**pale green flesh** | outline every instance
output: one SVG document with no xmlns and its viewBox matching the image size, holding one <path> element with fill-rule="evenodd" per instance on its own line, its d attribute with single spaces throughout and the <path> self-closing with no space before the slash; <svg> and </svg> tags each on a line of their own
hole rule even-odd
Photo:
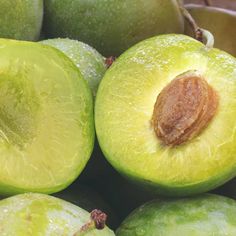
<svg viewBox="0 0 236 236">
<path fill-rule="evenodd" d="M 214 195 L 204 195 L 198 197 L 173 201 L 161 201 L 159 200 L 150 202 L 142 206 L 133 212 L 122 224 L 118 230 L 116 236 L 123 236 L 179 236 L 234 236 L 236 233 L 236 202 L 231 199 Z"/>
<path fill-rule="evenodd" d="M 54 197 L 41 194 L 22 194 L 0 201 L 0 232 L 1 236 L 24 236 L 28 235 L 41 236 L 71 236 L 80 230 L 81 227 L 90 221 L 90 214 L 86 211 L 72 204 Z M 98 230 L 94 229 L 85 235 L 89 236 L 111 236 L 115 234 L 107 227 L 102 230 Z"/>
<path fill-rule="evenodd" d="M 60 50 L 68 56 L 76 65 L 80 70 L 84 78 L 88 83 L 92 91 L 94 96 L 96 95 L 97 89 L 100 82 L 106 70 L 105 59 L 102 55 L 98 53 L 95 49 L 84 43 L 75 40 L 58 38 L 56 39 L 50 39 L 42 41 L 41 43 L 52 46 Z"/>
<path fill-rule="evenodd" d="M 60 190 L 70 183 L 77 177 L 84 167 L 90 156 L 93 147 L 94 139 L 93 114 L 92 96 L 86 83 L 78 70 L 72 62 L 60 52 L 50 47 L 34 43 L 20 42 L 1 39 L 0 42 L 0 194 L 7 194 L 26 191 L 53 192 Z"/>
<path fill-rule="evenodd" d="M 215 49 L 208 50 L 200 43 L 186 36 L 180 35 L 166 35 L 149 39 L 138 44 L 126 52 L 117 60 L 106 74 L 100 85 L 97 96 L 95 111 L 96 127 L 99 142 L 107 158 L 115 168 L 132 179 L 152 186 L 170 194 L 186 195 L 208 190 L 224 182 L 235 175 L 236 165 L 236 139 L 235 135 L 236 121 L 236 60 L 229 55 Z M 218 92 L 220 99 L 217 113 L 206 129 L 197 137 L 185 144 L 172 148 L 161 145 L 160 141 L 156 136 L 151 123 L 154 105 L 157 97 L 161 90 L 172 80 L 177 76 L 188 71 L 195 71 L 204 77 L 213 88 Z"/>
</svg>

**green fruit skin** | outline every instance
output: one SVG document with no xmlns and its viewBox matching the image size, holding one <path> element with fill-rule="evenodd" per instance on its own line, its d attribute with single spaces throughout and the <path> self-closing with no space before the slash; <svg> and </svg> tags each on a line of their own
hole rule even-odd
<svg viewBox="0 0 236 236">
<path fill-rule="evenodd" d="M 215 42 L 214 47 L 226 51 L 236 57 L 236 40 L 235 42 L 236 34 L 236 12 L 224 9 L 213 7 L 208 7 L 192 4 L 188 4 L 190 5 L 186 5 L 187 10 L 188 10 L 195 20 L 200 27 L 205 29 L 211 32 L 215 38 Z M 185 34 L 193 36 L 193 31 L 187 22 L 185 24 Z"/>
<path fill-rule="evenodd" d="M 56 39 L 51 39 L 42 41 L 41 43 L 52 46 L 60 50 L 72 60 L 79 69 L 84 78 L 88 83 L 92 91 L 94 96 L 95 96 L 98 88 L 98 86 L 106 71 L 106 69 L 105 58 L 93 48 L 86 44 L 85 43 L 74 40 L 58 38 Z"/>
<path fill-rule="evenodd" d="M 47 0 L 45 3 L 45 15 L 44 28 L 47 36 L 51 38 L 58 37 L 68 37 L 72 39 L 77 39 L 86 43 L 92 46 L 105 56 L 117 56 L 134 44 L 144 39 L 158 34 L 171 33 L 183 33 L 183 20 L 176 0 L 162 1 L 164 0 L 128 0 L 130 1 L 122 0 L 91 0 L 87 1 L 83 0 Z"/>
<path fill-rule="evenodd" d="M 0 38 L 8 38 L 22 40 L 36 41 L 39 38 L 42 25 L 43 15 L 43 0 L 5 0 L 1 0 L 0 5 Z"/>
<path fill-rule="evenodd" d="M 74 235 L 84 225 L 90 221 L 90 214 L 86 211 L 79 207 L 60 199 L 42 194 L 27 193 L 8 198 L 0 201 L 0 215 L 1 235 L 8 236 L 19 236 L 32 235 L 37 236 L 48 235 L 53 236 Z M 102 230 L 93 229 L 86 234 L 88 236 L 111 236 L 115 234 L 108 228 L 106 227 Z"/>
<path fill-rule="evenodd" d="M 174 236 L 208 236 L 212 235 L 217 236 L 224 236 L 222 235 L 232 236 L 236 235 L 236 203 L 234 200 L 220 196 L 207 194 L 193 198 L 167 201 L 155 200 L 145 204 L 137 209 L 125 220 L 117 231 L 116 235 L 119 236 Z"/>
<path fill-rule="evenodd" d="M 0 85 L 0 124 L 1 130 L 0 141 L 1 163 L 3 163 L 0 175 L 0 195 L 10 195 L 27 192 L 54 193 L 64 189 L 75 180 L 82 171 L 89 159 L 93 149 L 95 137 L 93 115 L 93 99 L 92 94 L 86 82 L 78 69 L 71 60 L 58 50 L 49 46 L 31 42 L 27 42 L 4 39 L 0 39 L 0 58 L 1 64 L 0 68 L 1 72 Z"/>
<path fill-rule="evenodd" d="M 95 122 L 97 135 L 100 145 L 105 156 L 115 169 L 132 181 L 137 183 L 157 194 L 172 196 L 186 196 L 209 191 L 223 184 L 235 176 L 236 170 L 236 137 L 234 132 L 236 125 L 235 117 L 236 113 L 236 102 L 233 98 L 236 91 L 236 59 L 228 54 L 216 49 L 206 49 L 203 44 L 185 35 L 164 35 L 151 38 L 141 42 L 124 53 L 112 66 L 106 73 L 99 87 L 96 99 L 95 110 Z M 158 94 L 173 78 L 189 71 L 202 75 L 219 94 L 219 106 L 216 115 L 205 130 L 191 141 L 174 148 L 164 147 L 157 137 L 151 124 L 153 110 Z"/>
</svg>

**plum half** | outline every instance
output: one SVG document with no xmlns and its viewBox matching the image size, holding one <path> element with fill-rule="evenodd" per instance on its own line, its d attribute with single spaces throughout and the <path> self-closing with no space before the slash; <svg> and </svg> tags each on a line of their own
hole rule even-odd
<svg viewBox="0 0 236 236">
<path fill-rule="evenodd" d="M 220 236 L 225 235 L 234 236 L 236 233 L 236 202 L 230 198 L 214 195 L 206 194 L 198 197 L 175 200 L 164 201 L 156 200 L 149 202 L 138 208 L 126 218 L 117 231 L 117 236 L 164 236 L 162 235 L 169 236 L 207 236 L 211 235 Z"/>
<path fill-rule="evenodd" d="M 41 43 L 52 46 L 60 50 L 72 60 L 76 65 L 79 69 L 84 78 L 88 83 L 92 91 L 94 96 L 96 95 L 97 89 L 100 82 L 106 70 L 105 58 L 98 52 L 95 49 L 84 43 L 76 40 L 72 40 L 67 38 L 63 39 L 61 38 L 57 38 L 55 39 L 50 39 L 42 41 L 41 42 Z"/>
<path fill-rule="evenodd" d="M 95 121 L 97 134 L 100 145 L 107 159 L 119 172 L 133 181 L 157 193 L 177 196 L 194 194 L 210 190 L 222 184 L 236 175 L 236 138 L 235 134 L 236 124 L 236 59 L 230 55 L 217 49 L 209 48 L 194 39 L 184 35 L 177 35 L 173 34 L 154 37 L 139 43 L 124 53 L 112 66 L 106 73 L 99 87 L 95 107 Z"/>
<path fill-rule="evenodd" d="M 110 229 L 106 227 L 100 230 L 94 228 L 88 229 L 91 223 L 90 214 L 81 208 L 63 200 L 50 196 L 42 194 L 28 193 L 14 196 L 0 201 L 0 224 L 1 226 L 0 231 L 1 235 L 10 236 L 21 236 L 30 235 L 39 236 L 43 235 L 58 236 L 85 236 L 114 236 L 114 233 Z"/>
<path fill-rule="evenodd" d="M 94 143 L 93 98 L 90 90 L 86 82 L 78 69 L 71 60 L 58 50 L 48 46 L 36 43 L 1 39 L 0 42 L 0 164 L 0 194 L 12 194 L 31 191 L 36 192 L 50 193 L 58 191 L 64 188 L 68 185 L 78 176 L 85 166 L 92 152 Z"/>
</svg>

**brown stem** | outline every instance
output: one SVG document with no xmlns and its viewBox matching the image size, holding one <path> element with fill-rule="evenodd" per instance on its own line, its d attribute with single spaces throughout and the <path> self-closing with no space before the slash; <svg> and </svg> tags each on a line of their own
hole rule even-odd
<svg viewBox="0 0 236 236">
<path fill-rule="evenodd" d="M 183 15 L 190 25 L 194 32 L 195 36 L 195 37 L 198 41 L 203 42 L 203 30 L 199 27 L 194 19 L 188 11 L 187 9 L 180 5 L 180 9 L 181 9 Z"/>
<path fill-rule="evenodd" d="M 211 0 L 204 0 L 206 6 L 212 6 Z"/>
<path fill-rule="evenodd" d="M 91 220 L 87 223 L 81 227 L 79 231 L 72 236 L 84 236 L 88 234 L 91 231 L 95 229 L 101 230 L 104 229 L 106 223 L 107 217 L 107 215 L 101 211 L 96 209 L 90 213 L 90 218 Z"/>
<path fill-rule="evenodd" d="M 117 58 L 113 56 L 109 56 L 111 57 L 106 58 L 105 63 L 108 69 L 110 66 L 111 66 L 116 59 Z"/>
</svg>

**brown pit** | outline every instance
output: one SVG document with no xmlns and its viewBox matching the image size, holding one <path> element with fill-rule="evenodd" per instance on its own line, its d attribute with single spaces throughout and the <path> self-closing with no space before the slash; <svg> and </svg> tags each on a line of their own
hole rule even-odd
<svg viewBox="0 0 236 236">
<path fill-rule="evenodd" d="M 161 92 L 157 98 L 154 109 L 152 121 L 156 135 L 165 145 L 174 146 L 181 144 L 192 139 L 201 133 L 208 125 L 216 113 L 219 102 L 219 98 L 215 90 L 209 85 L 205 79 L 197 75 L 191 74 L 187 74 L 176 78 L 167 85 Z"/>
</svg>

